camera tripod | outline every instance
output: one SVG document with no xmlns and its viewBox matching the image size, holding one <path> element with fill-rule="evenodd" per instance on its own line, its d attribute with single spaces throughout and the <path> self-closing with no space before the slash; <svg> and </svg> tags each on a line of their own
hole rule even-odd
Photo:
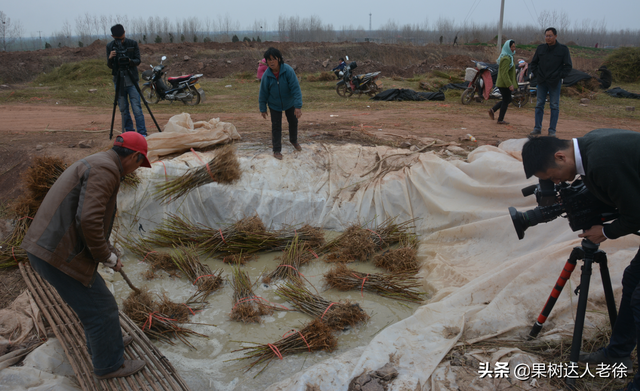
<svg viewBox="0 0 640 391">
<path fill-rule="evenodd" d="M 557 300 L 565 284 L 570 277 L 577 264 L 577 260 L 583 260 L 580 284 L 575 291 L 579 296 L 570 355 L 570 363 L 577 366 L 580 353 L 585 316 L 593 262 L 600 264 L 600 271 L 611 327 L 616 323 L 617 313 L 605 251 L 599 250 L 599 244 L 595 244 L 586 238 L 582 240 L 581 246 L 573 249 L 543 309 L 531 330 L 528 339 L 530 340 L 536 338 Z M 575 378 L 566 378 L 567 389 L 575 389 Z"/>
<path fill-rule="evenodd" d="M 138 83 L 134 82 L 131 71 L 127 65 L 127 69 L 120 69 L 121 65 L 119 63 L 119 68 L 117 76 L 116 83 L 116 88 L 114 100 L 113 108 L 109 138 L 112 139 L 113 135 L 113 129 L 115 117 L 115 114 L 119 96 L 121 92 L 121 88 L 125 82 L 125 77 L 123 73 L 126 72 L 129 77 L 129 79 L 135 87 L 140 96 L 140 98 L 144 103 L 157 128 L 159 132 L 162 132 L 146 101 L 138 85 Z"/>
</svg>

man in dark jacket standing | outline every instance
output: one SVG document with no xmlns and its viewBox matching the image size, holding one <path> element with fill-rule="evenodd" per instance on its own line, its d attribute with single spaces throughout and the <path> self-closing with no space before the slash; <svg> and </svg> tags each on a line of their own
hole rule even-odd
<svg viewBox="0 0 640 391">
<path fill-rule="evenodd" d="M 144 360 L 124 360 L 124 346 L 132 341 L 132 337 L 123 340 L 116 301 L 97 271 L 100 262 L 118 272 L 122 265 L 109 241 L 117 206 L 117 195 L 122 178 L 141 166 L 150 167 L 147 157 L 147 143 L 143 136 L 135 132 L 127 132 L 117 137 L 112 150 L 97 153 L 80 160 L 65 170 L 47 193 L 22 243 L 33 269 L 52 285 L 64 300 L 77 314 L 84 328 L 89 352 L 92 358 L 94 372 L 99 379 L 128 376 L 141 370 L 145 364 Z"/>
<path fill-rule="evenodd" d="M 118 104 L 122 119 L 122 132 L 134 131 L 133 124 L 129 110 L 129 101 L 130 101 L 136 124 L 137 132 L 146 137 L 147 133 L 144 117 L 141 106 L 141 98 L 135 85 L 139 82 L 139 78 L 137 66 L 141 63 L 141 58 L 138 43 L 134 40 L 125 38 L 125 32 L 124 27 L 120 24 L 116 24 L 111 28 L 112 36 L 114 40 L 107 44 L 106 49 L 108 60 L 107 66 L 112 69 L 113 80 L 118 92 L 118 86 L 117 86 L 119 71 L 121 76 L 119 89 Z"/>
<path fill-rule="evenodd" d="M 545 30 L 545 39 L 546 43 L 538 46 L 530 64 L 530 69 L 537 81 L 537 104 L 535 110 L 535 124 L 534 129 L 530 134 L 535 136 L 541 134 L 542 122 L 544 113 L 544 109 L 547 93 L 549 96 L 549 100 L 551 113 L 550 117 L 549 136 L 555 136 L 559 113 L 559 104 L 562 81 L 572 70 L 572 63 L 569 50 L 566 46 L 557 42 L 557 32 L 555 28 L 549 28 Z"/>
<path fill-rule="evenodd" d="M 522 156 L 526 177 L 534 175 L 543 180 L 550 180 L 556 183 L 575 180 L 576 175 L 580 175 L 589 191 L 603 202 L 618 209 L 620 217 L 609 224 L 593 226 L 578 236 L 597 244 L 609 239 L 614 239 L 637 232 L 640 228 L 640 170 L 640 133 L 627 130 L 613 129 L 597 129 L 580 138 L 569 140 L 563 140 L 552 137 L 531 138 L 523 147 Z M 640 335 L 640 249 L 625 270 L 622 279 L 622 295 L 618 316 L 613 328 L 609 344 L 604 348 L 590 354 L 581 354 L 579 361 L 584 363 L 593 364 L 592 368 L 602 363 L 608 365 L 621 364 L 630 369 L 634 366 L 630 356 L 636 346 Z M 633 391 L 640 391 L 640 371 L 624 390 Z"/>
</svg>

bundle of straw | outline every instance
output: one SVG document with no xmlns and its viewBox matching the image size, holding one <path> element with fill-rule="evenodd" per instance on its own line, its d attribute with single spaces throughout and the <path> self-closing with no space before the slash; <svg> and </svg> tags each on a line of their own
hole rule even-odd
<svg viewBox="0 0 640 391">
<path fill-rule="evenodd" d="M 211 229 L 199 223 L 194 223 L 183 217 L 179 216 L 175 214 L 169 213 L 168 218 L 164 219 L 160 225 L 150 232 L 149 238 L 145 240 L 143 244 L 149 247 L 153 246 L 170 247 L 193 244 L 198 245 L 210 238 L 210 234 Z"/>
<path fill-rule="evenodd" d="M 200 262 L 198 254 L 194 246 L 184 246 L 177 249 L 176 253 L 172 257 L 173 262 L 175 263 L 179 270 L 183 272 L 192 283 L 197 286 L 197 292 L 186 302 L 191 303 L 204 302 L 209 295 L 222 287 L 223 283 L 222 275 L 223 269 L 212 272 L 209 266 L 205 265 Z"/>
<path fill-rule="evenodd" d="M 178 198 L 203 185 L 214 182 L 228 184 L 240 178 L 241 174 L 239 163 L 233 146 L 229 145 L 225 145 L 219 149 L 215 157 L 207 163 L 200 167 L 188 170 L 184 175 L 171 181 L 165 182 L 157 186 L 155 194 L 156 198 L 163 203 L 169 202 L 173 198 Z"/>
<path fill-rule="evenodd" d="M 121 182 L 121 186 L 125 188 L 137 188 L 137 187 L 141 182 L 141 180 L 136 171 L 132 173 L 128 174 L 123 177 Z"/>
<path fill-rule="evenodd" d="M 272 314 L 274 310 L 289 310 L 284 307 L 280 308 L 266 302 L 263 298 L 256 296 L 253 291 L 251 282 L 247 273 L 243 271 L 235 265 L 232 269 L 232 278 L 231 282 L 234 293 L 233 292 L 234 305 L 230 314 L 231 320 L 240 321 L 246 323 L 261 323 L 261 315 L 268 315 Z"/>
<path fill-rule="evenodd" d="M 151 267 L 149 277 L 159 270 L 163 270 L 173 275 L 178 270 L 178 267 L 173 260 L 171 253 L 164 251 L 155 251 L 148 243 L 141 239 L 134 239 L 129 236 L 125 237 L 118 236 L 117 240 L 119 240 L 123 247 L 140 258 L 144 262 L 148 263 Z"/>
<path fill-rule="evenodd" d="M 329 287 L 344 291 L 357 289 L 362 292 L 365 290 L 382 296 L 400 300 L 419 303 L 423 301 L 424 293 L 417 290 L 421 285 L 415 276 L 404 274 L 378 274 L 380 273 L 366 274 L 349 269 L 343 264 L 339 264 L 324 274 L 325 283 Z"/>
<path fill-rule="evenodd" d="M 328 325 L 333 330 L 343 330 L 348 327 L 352 327 L 361 322 L 365 322 L 369 319 L 369 315 L 361 309 L 357 303 L 330 302 L 319 295 L 315 295 L 305 287 L 289 283 L 285 283 L 277 288 L 276 293 L 280 296 L 290 301 L 297 310 L 313 317 L 318 317 Z"/>
<path fill-rule="evenodd" d="M 267 284 L 274 280 L 288 280 L 298 285 L 302 285 L 302 276 L 299 270 L 301 263 L 301 256 L 307 247 L 306 243 L 299 241 L 297 235 L 285 249 L 280 257 L 281 263 L 277 266 L 275 270 L 263 277 L 262 281 Z"/>
<path fill-rule="evenodd" d="M 25 183 L 27 190 L 26 195 L 21 196 L 12 206 L 15 223 L 14 229 L 7 239 L 0 243 L 0 269 L 15 267 L 18 262 L 27 260 L 26 252 L 19 248 L 26 233 L 41 204 L 49 190 L 67 167 L 62 159 L 53 157 L 43 156 L 35 158 L 33 163 L 26 171 L 21 178 Z"/>
<path fill-rule="evenodd" d="M 417 240 L 415 236 L 411 236 L 405 240 L 401 240 L 401 247 L 394 249 L 387 250 L 387 251 L 374 257 L 373 262 L 375 266 L 383 268 L 392 273 L 409 273 L 414 274 L 418 272 L 419 268 L 417 257 Z"/>
<path fill-rule="evenodd" d="M 261 344 L 253 343 L 258 346 L 240 348 L 234 351 L 245 351 L 245 356 L 236 360 L 250 359 L 255 360 L 248 366 L 248 370 L 261 363 L 265 363 L 265 366 L 255 375 L 258 376 L 267 367 L 271 360 L 277 357 L 281 359 L 286 355 L 301 353 L 306 351 L 310 352 L 323 350 L 330 352 L 336 348 L 337 344 L 337 340 L 333 335 L 330 327 L 319 319 L 315 319 L 300 330 L 291 330 L 283 336 L 283 338 L 271 344 Z"/>
<path fill-rule="evenodd" d="M 157 339 L 173 345 L 172 338 L 177 338 L 186 345 L 193 348 L 193 345 L 185 338 L 192 335 L 206 337 L 189 329 L 181 327 L 177 324 L 184 321 L 173 318 L 162 310 L 173 309 L 172 315 L 177 315 L 184 319 L 183 314 L 179 314 L 175 311 L 176 303 L 171 303 L 165 296 L 162 303 L 155 302 L 147 288 L 143 287 L 137 292 L 133 291 L 123 302 L 123 311 L 133 322 L 137 324 L 146 335 L 150 338 Z"/>
<path fill-rule="evenodd" d="M 395 218 L 389 218 L 372 229 L 367 228 L 367 224 L 354 224 L 350 226 L 340 235 L 319 249 L 319 253 L 330 253 L 324 260 L 328 262 L 352 262 L 356 260 L 362 261 L 366 261 L 377 251 L 404 240 L 412 235 L 409 231 L 416 228 L 412 225 L 416 219 L 411 219 L 399 224 L 395 224 Z"/>
</svg>

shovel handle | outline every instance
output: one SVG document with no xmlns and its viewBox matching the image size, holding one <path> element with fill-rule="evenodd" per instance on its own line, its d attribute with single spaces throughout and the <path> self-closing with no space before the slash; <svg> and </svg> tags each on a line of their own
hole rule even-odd
<svg viewBox="0 0 640 391">
<path fill-rule="evenodd" d="M 126 274 L 122 268 L 119 271 L 119 272 L 123 278 L 127 283 L 130 288 L 137 293 L 140 293 L 140 290 L 133 285 L 131 281 Z"/>
</svg>

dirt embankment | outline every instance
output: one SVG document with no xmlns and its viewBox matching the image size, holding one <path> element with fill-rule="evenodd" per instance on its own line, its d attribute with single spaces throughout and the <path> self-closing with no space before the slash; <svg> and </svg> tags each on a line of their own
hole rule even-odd
<svg viewBox="0 0 640 391">
<path fill-rule="evenodd" d="M 256 72 L 257 62 L 268 47 L 273 46 L 281 50 L 286 62 L 293 66 L 297 73 L 328 71 L 336 65 L 340 57 L 349 56 L 351 60 L 357 61 L 359 72 L 381 71 L 386 76 L 410 77 L 416 74 L 423 74 L 432 69 L 465 68 L 472 65 L 471 60 L 490 61 L 495 57 L 494 49 L 480 46 L 462 46 L 454 47 L 442 45 L 411 46 L 369 43 L 335 43 L 249 42 L 223 43 L 210 42 L 206 43 L 175 43 L 141 44 L 142 63 L 139 68 L 141 72 L 158 63 L 163 55 L 167 56 L 165 63 L 169 68 L 170 76 L 195 72 L 203 73 L 205 77 L 219 78 L 242 72 Z M 21 83 L 31 81 L 39 74 L 50 70 L 65 63 L 76 62 L 92 58 L 104 58 L 106 63 L 106 42 L 98 40 L 85 48 L 55 48 L 36 51 L 12 52 L 0 52 L 0 82 L 7 84 Z M 530 58 L 531 54 L 522 53 Z"/>
</svg>

